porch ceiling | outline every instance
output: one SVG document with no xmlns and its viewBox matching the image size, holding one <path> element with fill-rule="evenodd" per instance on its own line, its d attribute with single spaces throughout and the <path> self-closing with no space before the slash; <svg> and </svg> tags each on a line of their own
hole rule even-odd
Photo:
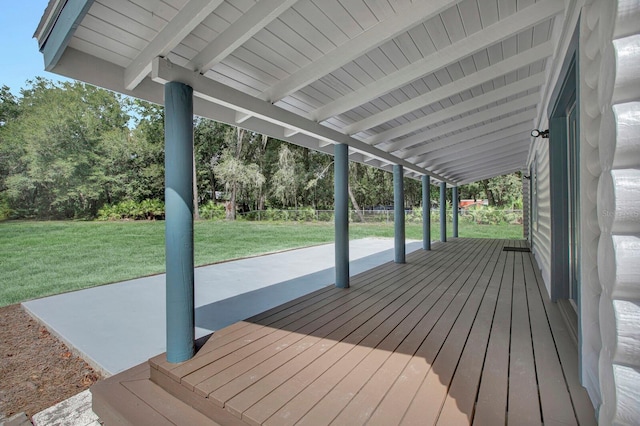
<svg viewBox="0 0 640 426">
<path fill-rule="evenodd" d="M 428 173 L 437 181 L 459 184 L 524 169 L 532 140 L 528 132 L 541 121 L 548 83 L 565 20 L 563 0 L 334 0 L 52 0 L 36 33 L 49 71 L 162 104 L 162 82 L 175 79 L 194 86 L 196 114 L 249 129 L 316 150 L 333 153 L 333 143 L 348 143 L 352 160 L 387 169 L 393 164 L 402 164 L 410 177 Z"/>
</svg>

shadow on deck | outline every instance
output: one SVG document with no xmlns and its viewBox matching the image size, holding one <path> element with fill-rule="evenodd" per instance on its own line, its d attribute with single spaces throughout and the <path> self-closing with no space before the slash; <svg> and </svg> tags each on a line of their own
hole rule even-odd
<svg viewBox="0 0 640 426">
<path fill-rule="evenodd" d="M 525 247 L 524 241 L 456 239 L 445 244 L 435 244 L 431 252 L 419 251 L 408 255 L 406 264 L 387 263 L 352 278 L 351 289 L 325 288 L 213 333 L 191 361 L 169 365 L 163 355 L 93 386 L 94 410 L 106 424 L 257 424 L 274 425 L 303 424 L 398 424 L 441 425 L 464 424 L 490 425 L 505 424 L 596 424 L 594 412 L 585 390 L 579 385 L 577 351 L 556 305 L 550 302 L 531 253 L 502 250 L 506 246 Z"/>
</svg>

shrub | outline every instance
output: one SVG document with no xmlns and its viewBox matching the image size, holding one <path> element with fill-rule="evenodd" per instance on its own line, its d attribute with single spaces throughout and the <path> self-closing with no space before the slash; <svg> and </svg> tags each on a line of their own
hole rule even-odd
<svg viewBox="0 0 640 426">
<path fill-rule="evenodd" d="M 6 220 L 10 217 L 12 212 L 9 206 L 9 203 L 5 199 L 0 196 L 0 221 Z"/>
<path fill-rule="evenodd" d="M 199 214 L 202 219 L 215 220 L 221 220 L 226 218 L 226 210 L 224 204 L 217 203 L 210 199 L 208 202 L 204 204 L 199 206 Z"/>
<path fill-rule="evenodd" d="M 98 220 L 163 220 L 165 215 L 164 204 L 162 201 L 155 199 L 147 199 L 140 202 L 130 200 L 126 200 L 114 205 L 107 204 L 98 211 Z"/>
</svg>

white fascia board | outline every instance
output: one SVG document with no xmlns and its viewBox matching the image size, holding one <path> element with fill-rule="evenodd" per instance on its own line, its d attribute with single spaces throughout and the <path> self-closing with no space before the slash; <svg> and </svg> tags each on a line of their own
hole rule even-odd
<svg viewBox="0 0 640 426">
<path fill-rule="evenodd" d="M 67 48 L 67 47 L 77 28 L 88 12 L 95 0 L 68 0 L 64 5 L 46 40 L 39 50 L 43 53 L 44 63 L 44 67 L 46 71 L 52 71 L 55 67 Z"/>
<path fill-rule="evenodd" d="M 263 0 L 259 1 L 212 41 L 188 63 L 186 67 L 190 69 L 196 70 L 204 74 L 218 63 L 228 56 L 270 23 L 295 4 L 298 0 Z"/>
<path fill-rule="evenodd" d="M 413 4 L 400 10 L 399 13 L 381 21 L 326 54 L 319 59 L 308 64 L 259 95 L 261 99 L 272 103 L 276 102 L 349 63 L 367 52 L 384 44 L 418 24 L 425 21 L 460 2 L 462 0 L 414 0 Z"/>
<path fill-rule="evenodd" d="M 474 73 L 445 85 L 395 106 L 382 111 L 345 127 L 342 132 L 349 134 L 354 134 L 377 126 L 421 108 L 443 100 L 512 72 L 552 55 L 553 46 L 551 42 L 547 42 Z"/>
<path fill-rule="evenodd" d="M 356 90 L 319 108 L 312 113 L 311 117 L 318 121 L 322 121 L 345 112 L 401 87 L 424 76 L 432 73 L 461 59 L 508 38 L 519 32 L 543 22 L 560 13 L 564 10 L 564 2 L 560 0 L 544 0 L 534 4 L 467 37 L 401 69 Z"/>
<path fill-rule="evenodd" d="M 429 171 L 418 167 L 414 164 L 344 134 L 262 100 L 208 78 L 198 73 L 172 63 L 162 58 L 155 58 L 152 67 L 152 80 L 162 84 L 172 81 L 182 82 L 192 87 L 195 96 L 205 100 L 280 126 L 284 128 L 291 129 L 314 138 L 336 143 L 343 143 L 357 150 L 393 164 L 399 164 L 410 170 L 431 174 Z M 283 128 L 276 135 L 283 134 Z"/>
<path fill-rule="evenodd" d="M 474 141 L 481 137 L 488 135 L 492 136 L 497 132 L 514 126 L 526 122 L 530 130 L 532 122 L 536 115 L 536 111 L 532 109 L 485 125 L 479 126 L 427 144 L 398 154 L 402 158 L 408 158 L 413 156 L 423 154 L 423 147 L 428 147 L 437 143 L 441 146 L 449 147 L 467 141 Z"/>
<path fill-rule="evenodd" d="M 368 144 L 377 145 L 407 134 L 441 122 L 445 120 L 474 110 L 509 97 L 513 95 L 543 85 L 545 77 L 543 73 L 539 73 L 530 77 L 487 93 L 459 103 L 447 108 L 412 121 L 406 124 L 392 128 L 371 137 L 365 140 Z M 537 104 L 540 98 L 539 94 L 534 94 L 511 101 L 514 103 L 523 102 L 528 104 L 521 107 Z M 508 104 L 504 104 L 490 109 L 496 111 Z M 515 110 L 511 109 L 505 112 L 493 115 L 494 117 Z M 404 144 L 406 141 L 398 141 L 398 144 Z M 477 114 L 485 114 L 483 111 Z M 526 103 L 523 99 L 527 99 Z"/>
<path fill-rule="evenodd" d="M 223 2 L 223 0 L 190 0 L 185 6 L 181 8 L 175 17 L 169 22 L 164 27 L 154 38 L 136 57 L 126 69 L 125 74 L 125 85 L 128 90 L 132 90 L 148 75 L 151 70 L 151 63 L 153 59 L 159 56 L 165 56 L 170 52 Z"/>
</svg>

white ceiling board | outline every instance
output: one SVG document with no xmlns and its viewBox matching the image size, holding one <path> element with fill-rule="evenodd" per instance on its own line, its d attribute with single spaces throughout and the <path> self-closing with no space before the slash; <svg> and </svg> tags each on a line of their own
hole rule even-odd
<svg viewBox="0 0 640 426">
<path fill-rule="evenodd" d="M 186 67 L 202 72 L 206 71 L 224 59 L 250 39 L 267 25 L 296 3 L 297 0 L 261 0 L 239 18 L 235 22 L 208 44 L 206 48 L 199 52 Z"/>
<path fill-rule="evenodd" d="M 444 109 L 402 126 L 399 126 L 378 134 L 368 139 L 367 142 L 371 144 L 377 144 L 389 141 L 396 138 L 438 123 L 448 118 L 454 117 L 461 114 L 471 112 L 478 108 L 506 98 L 510 95 L 520 93 L 521 90 L 526 90 L 543 84 L 544 78 L 544 74 L 538 74 L 522 81 L 517 84 L 505 86 L 501 88 L 488 93 L 457 104 L 448 109 Z M 521 99 L 514 101 L 514 108 L 523 108 L 535 104 L 539 101 L 539 96 L 533 95 L 528 95 L 525 100 Z M 502 109 L 500 109 L 498 115 L 503 114 Z"/>
<path fill-rule="evenodd" d="M 422 174 L 427 171 L 397 157 L 357 140 L 316 123 L 264 101 L 259 101 L 251 96 L 223 85 L 185 68 L 174 65 L 163 59 L 157 57 L 153 63 L 152 72 L 153 80 L 163 84 L 170 81 L 179 81 L 189 85 L 194 89 L 194 95 L 206 100 L 282 127 L 297 131 L 314 138 L 336 143 L 344 143 L 357 150 L 393 164 L 398 164 Z M 278 134 L 283 134 L 283 130 L 279 130 Z M 433 176 L 438 178 L 437 173 Z"/>
<path fill-rule="evenodd" d="M 464 140 L 453 145 L 445 142 L 436 141 L 424 146 L 419 153 L 415 153 L 411 158 L 410 156 L 412 162 L 420 163 L 424 162 L 421 159 L 433 152 L 444 148 L 448 148 L 452 150 L 457 149 L 461 151 L 480 145 L 486 144 L 509 137 L 520 137 L 527 132 L 530 132 L 532 126 L 528 123 L 518 124 L 514 126 L 497 131 L 492 134 L 482 136 L 475 138 L 472 140 Z"/>
<path fill-rule="evenodd" d="M 318 60 L 302 68 L 294 74 L 283 80 L 263 93 L 260 98 L 273 102 L 277 101 L 361 56 L 363 52 L 368 52 L 409 29 L 415 25 L 453 5 L 459 0 L 420 0 L 404 9 L 398 14 L 367 28 L 366 30 L 335 49 Z"/>
<path fill-rule="evenodd" d="M 486 48 L 506 38 L 516 39 L 512 35 L 517 32 L 551 18 L 563 10 L 563 3 L 555 0 L 544 0 L 512 17 L 497 23 L 473 35 L 438 51 L 394 73 L 379 78 L 373 83 L 363 87 L 342 98 L 324 106 L 313 113 L 312 117 L 317 121 L 322 121 L 327 118 L 344 112 L 407 84 L 430 73 L 436 73 L 442 68 L 478 51 Z"/>
<path fill-rule="evenodd" d="M 154 38 L 135 58 L 127 68 L 125 75 L 125 81 L 126 87 L 130 90 L 134 88 L 151 70 L 151 61 L 158 56 L 165 56 L 172 50 L 197 26 L 221 4 L 224 0 L 190 0 L 163 28 Z"/>
<path fill-rule="evenodd" d="M 553 54 L 553 46 L 550 41 L 534 48 L 527 50 L 520 54 L 483 69 L 468 76 L 458 79 L 435 90 L 414 98 L 394 107 L 388 108 L 363 120 L 346 127 L 343 131 L 348 134 L 353 134 L 368 129 L 415 110 L 425 105 L 440 101 L 456 94 L 492 80 L 498 76 L 514 71 L 525 65 L 545 58 Z"/>
</svg>

